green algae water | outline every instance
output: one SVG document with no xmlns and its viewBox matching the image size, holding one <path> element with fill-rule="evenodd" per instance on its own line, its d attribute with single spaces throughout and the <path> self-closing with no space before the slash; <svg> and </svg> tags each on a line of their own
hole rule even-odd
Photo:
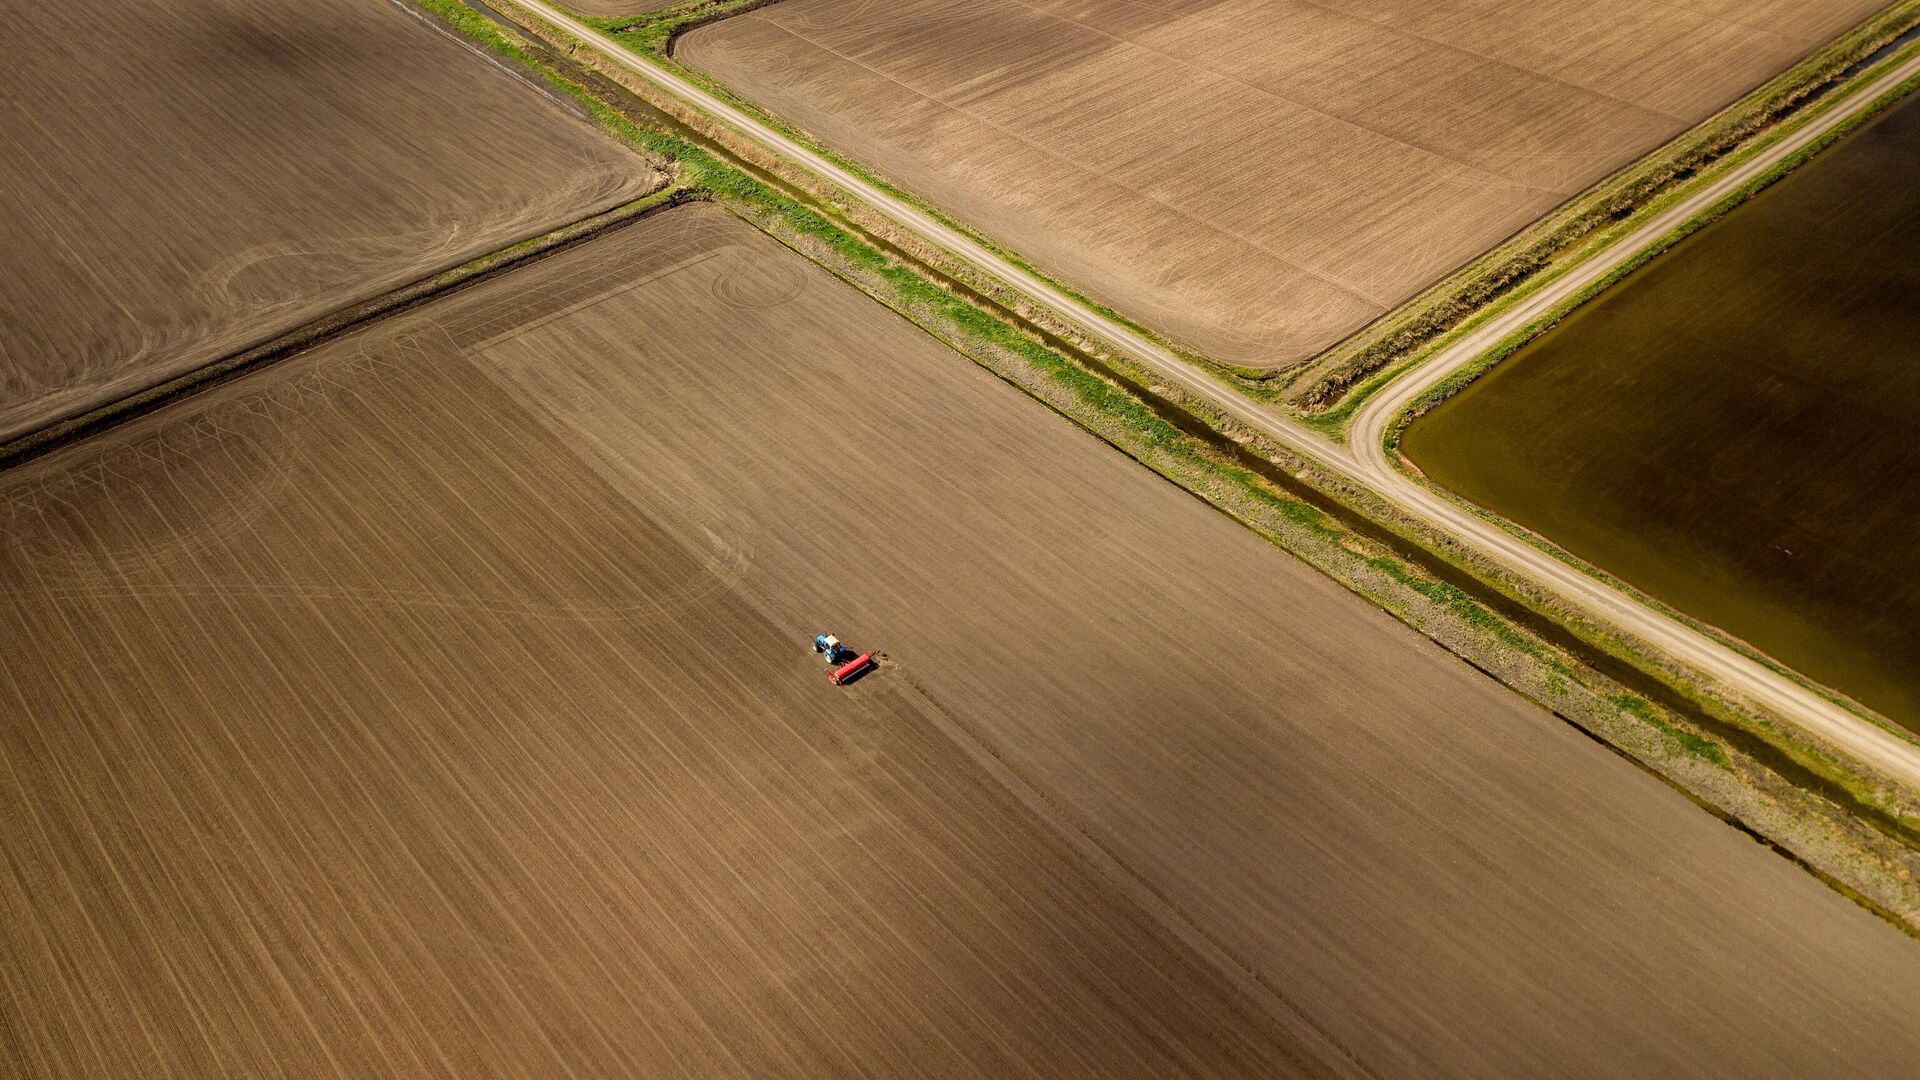
<svg viewBox="0 0 1920 1080">
<path fill-rule="evenodd" d="M 1524 525 L 1674 607 L 1744 639 L 1782 662 L 1920 730 L 1920 97 L 1910 97 L 1717 222 L 1648 264 L 1406 429 L 1401 449 L 1433 480 Z"/>
</svg>

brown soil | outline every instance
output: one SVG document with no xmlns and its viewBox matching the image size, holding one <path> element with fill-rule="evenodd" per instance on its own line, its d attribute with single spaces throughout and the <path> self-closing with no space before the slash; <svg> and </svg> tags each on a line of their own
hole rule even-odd
<svg viewBox="0 0 1920 1080">
<path fill-rule="evenodd" d="M 0 1029 L 13 1039 L 0 1053 L 31 1075 L 174 1076 L 1257 1075 L 1315 1073 L 1261 1012 L 984 775 L 924 718 L 925 703 L 891 670 L 837 692 L 797 626 L 771 623 L 739 581 L 748 554 L 714 541 L 687 545 L 447 347 L 461 329 L 410 318 L 123 428 L 11 477 L 0 495 L 0 646 L 6 653 L 0 733 Z"/>
<path fill-rule="evenodd" d="M 1319 351 L 1622 164 L 1708 115 L 1879 6 L 1878 0 L 1774 0 L 1759 4 L 1678 5 L 1655 0 L 1619 4 L 1378 0 L 1286 5 L 1264 0 L 1198 0 L 1092 5 L 1064 0 L 905 1 L 880 4 L 789 0 L 689 32 L 678 46 L 681 59 L 1026 256 L 1066 282 L 1179 342 L 1238 365 L 1283 366 Z"/>
<path fill-rule="evenodd" d="M 667 7 L 680 0 L 564 0 L 560 6 L 576 13 L 591 17 L 621 17 L 647 13 Z"/>
<path fill-rule="evenodd" d="M 1920 1060 L 1902 1005 L 1920 990 L 1920 947 L 1633 768 L 718 210 L 699 206 L 662 215 L 22 467 L 0 479 L 0 764 L 1 1028 L 31 1073 L 450 1073 L 1269 1073 L 1299 1062 L 1292 1005 L 1381 1074 L 1901 1074 Z M 996 784 L 929 717 L 944 712 L 1052 802 L 1051 820 L 1076 827 L 1274 992 L 1235 989 Z M 891 655 L 880 674 L 834 692 L 804 642 L 823 628 Z"/>
<path fill-rule="evenodd" d="M 0 440 L 40 426 L 256 343 L 319 315 L 644 193 L 660 182 L 650 169 L 519 76 L 403 6 L 381 2 L 254 0 L 126 6 L 86 0 L 10 20 L 9 62 L 0 74 L 0 147 L 0 237 Z"/>
</svg>

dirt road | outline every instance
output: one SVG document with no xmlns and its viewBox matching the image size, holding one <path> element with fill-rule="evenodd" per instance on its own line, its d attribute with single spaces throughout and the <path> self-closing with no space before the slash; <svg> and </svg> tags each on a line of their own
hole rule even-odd
<svg viewBox="0 0 1920 1080">
<path fill-rule="evenodd" d="M 1399 452 L 1439 487 L 1521 524 L 1670 605 L 1737 636 L 1819 682 L 1839 689 L 1909 729 L 1920 730 L 1920 505 L 1920 236 L 1920 185 L 1911 182 L 1920 154 L 1920 95 L 1909 95 L 1839 142 L 1588 302 L 1402 432 Z"/>
<path fill-rule="evenodd" d="M 1260 406 L 1191 368 L 1176 356 L 900 199 L 895 198 L 670 71 L 651 64 L 542 0 L 520 0 L 522 6 L 547 16 L 661 90 L 731 126 L 772 151 L 840 187 L 907 230 L 939 246 L 1012 289 L 1072 318 L 1102 342 L 1289 448 L 1359 482 L 1461 542 L 1545 586 L 1590 615 L 1645 640 L 1768 711 L 1824 737 L 1901 782 L 1920 787 L 1920 745 L 1861 718 L 1792 679 L 1762 665 L 1479 519 L 1476 515 L 1412 482 L 1393 468 L 1378 440 L 1394 403 L 1412 400 L 1406 388 L 1429 385 L 1474 354 L 1456 349 L 1421 370 L 1418 381 L 1404 379 L 1390 396 L 1370 404 L 1347 444 L 1338 444 L 1292 421 L 1279 410 Z M 1920 57 L 1874 79 L 1874 86 L 1808 125 L 1794 138 L 1811 140 L 1866 107 L 1875 98 L 1920 71 Z M 1690 207 L 1708 206 L 1763 172 L 1791 149 L 1783 147 L 1722 174 L 1684 202 Z M 1584 272 L 1601 276 L 1625 262 L 1660 231 L 1644 229 L 1585 264 Z"/>
<path fill-rule="evenodd" d="M 1605 622 L 1628 629 L 1662 651 L 1732 687 L 1908 783 L 1920 785 L 1920 749 L 1911 738 L 1868 723 L 1820 695 L 1564 563 L 1482 519 L 1399 472 L 1383 442 L 1387 427 L 1419 396 L 1523 326 L 1609 274 L 1675 228 L 1813 142 L 1920 72 L 1920 55 L 1879 76 L 1852 99 L 1676 203 L 1601 254 L 1499 315 L 1380 391 L 1356 413 L 1348 438 L 1359 475 L 1395 502 L 1550 587 Z"/>
</svg>

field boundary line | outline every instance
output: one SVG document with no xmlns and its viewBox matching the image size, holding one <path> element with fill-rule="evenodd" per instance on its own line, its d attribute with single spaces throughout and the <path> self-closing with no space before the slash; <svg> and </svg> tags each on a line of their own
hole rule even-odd
<svg viewBox="0 0 1920 1080">
<path fill-rule="evenodd" d="M 679 271 L 714 258 L 717 251 L 681 259 L 667 266 L 639 277 L 627 278 L 614 285 L 533 320 L 514 327 L 466 348 L 471 354 L 476 355 L 521 335 L 652 283 Z"/>
<path fill-rule="evenodd" d="M 1350 388 L 1370 383 L 1445 332 L 1456 331 L 1476 307 L 1492 301 L 1532 274 L 1486 264 L 1492 259 L 1512 264 L 1515 244 L 1538 245 L 1543 224 L 1560 222 L 1580 204 L 1584 216 L 1610 209 L 1625 192 L 1641 205 L 1790 117 L 1804 105 L 1839 87 L 1896 39 L 1920 31 L 1920 0 L 1888 0 L 1887 6 L 1821 42 L 1811 52 L 1634 161 L 1627 162 L 1400 303 L 1311 355 L 1276 367 L 1231 362 L 1184 344 L 1094 299 L 885 176 L 831 148 L 681 58 L 675 53 L 684 35 L 713 24 L 762 11 L 786 0 L 692 0 L 626 16 L 572 16 L 579 24 L 615 37 L 620 45 L 725 102 L 968 237 L 1091 310 L 1228 381 L 1253 400 L 1281 404 L 1312 427 L 1331 414 L 1351 412 Z M 1448 304 L 1462 303 L 1489 275 L 1499 283 L 1395 356 L 1342 383 L 1325 401 L 1299 392 L 1323 385 L 1325 380 L 1302 378 L 1353 351 L 1354 343 L 1415 308 L 1451 294 Z M 1576 248 L 1599 226 L 1588 226 L 1575 237 L 1554 241 L 1551 261 Z M 1651 192 L 1636 186 L 1654 176 Z"/>
<path fill-rule="evenodd" d="M 660 118 L 666 133 L 625 132 L 627 138 L 692 170 L 685 181 L 1126 455 L 1324 572 L 1457 656 L 1537 702 L 1554 702 L 1572 722 L 1763 835 L 1889 911 L 1912 913 L 1914 836 L 1908 790 L 1788 725 L 1777 723 L 1621 631 L 1583 617 L 1529 581 L 1507 574 L 1344 477 L 1226 418 L 1045 308 L 1032 307 L 1012 289 L 838 191 L 829 182 L 660 89 L 626 62 L 511 0 L 493 0 L 513 13 L 507 32 L 544 44 L 541 63 L 588 66 L 595 89 Z M 1836 103 L 1860 87 L 1855 82 L 1836 88 Z M 600 104 L 641 123 L 609 97 Z"/>
<path fill-rule="evenodd" d="M 1551 209 L 1395 306 L 1392 310 L 1288 370 L 1288 383 L 1278 396 L 1310 420 L 1350 415 L 1361 401 L 1438 342 L 1462 330 L 1515 291 L 1568 258 L 1578 259 L 1612 228 L 1622 206 L 1630 207 L 1628 216 L 1684 193 L 1693 178 L 1767 140 L 1810 107 L 1849 85 L 1854 76 L 1920 28 L 1920 6 L 1906 0 L 1897 0 L 1821 45 L 1783 71 Z"/>
<path fill-rule="evenodd" d="M 643 197 L 515 243 L 445 271 L 336 310 L 246 350 L 230 354 L 127 395 L 0 442 L 0 471 L 7 470 L 251 371 L 269 366 L 320 344 L 357 331 L 436 298 L 561 251 L 685 201 L 688 194 L 663 176 L 662 185 Z"/>
<path fill-rule="evenodd" d="M 594 120 L 580 104 L 539 79 L 532 77 L 526 70 L 504 63 L 499 57 L 476 44 L 473 40 L 451 28 L 408 0 L 387 0 L 390 4 L 432 31 L 479 58 L 517 83 L 531 88 L 580 120 L 590 123 Z"/>
</svg>

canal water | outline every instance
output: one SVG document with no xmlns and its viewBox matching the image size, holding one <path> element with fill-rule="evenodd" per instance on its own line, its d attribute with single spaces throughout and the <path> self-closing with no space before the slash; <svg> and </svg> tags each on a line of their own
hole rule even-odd
<svg viewBox="0 0 1920 1080">
<path fill-rule="evenodd" d="M 1612 288 L 1407 429 L 1401 448 L 1431 479 L 1524 525 L 1684 612 L 1720 627 L 1813 678 L 1835 687 L 1908 726 L 1920 730 L 1920 98 L 1917 94 Z"/>
</svg>

